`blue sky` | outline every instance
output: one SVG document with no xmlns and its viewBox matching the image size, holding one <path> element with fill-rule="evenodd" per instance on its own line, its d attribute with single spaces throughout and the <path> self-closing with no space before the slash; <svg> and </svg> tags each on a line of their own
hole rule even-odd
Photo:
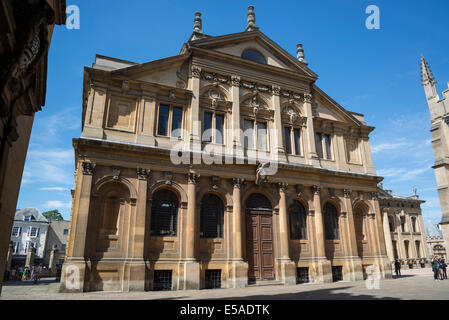
<svg viewBox="0 0 449 320">
<path fill-rule="evenodd" d="M 439 93 L 446 89 L 449 78 L 449 21 L 447 17 L 449 2 L 444 0 L 420 1 L 355 0 L 323 1 L 228 1 L 161 1 L 135 0 L 126 2 L 101 0 L 91 1 L 67 0 L 67 5 L 77 5 L 80 10 L 80 30 L 69 30 L 62 26 L 56 27 L 51 45 L 49 56 L 46 105 L 35 117 L 17 208 L 32 206 L 42 210 L 59 209 L 67 220 L 70 216 L 71 195 L 69 190 L 73 187 L 74 157 L 72 138 L 79 137 L 81 126 L 83 66 L 92 66 L 96 53 L 141 63 L 178 54 L 181 47 L 192 32 L 194 12 L 201 11 L 203 20 L 203 32 L 212 35 L 221 35 L 243 31 L 246 26 L 247 5 L 255 5 L 256 23 L 264 33 L 296 57 L 296 43 L 303 43 L 308 66 L 319 75 L 317 85 L 348 110 L 363 113 L 368 124 L 376 128 L 370 136 L 374 165 L 378 174 L 385 177 L 384 186 L 399 195 L 411 196 L 413 186 L 417 186 L 419 197 L 427 201 L 422 207 L 425 220 L 440 221 L 441 214 L 432 165 L 434 160 L 430 139 L 430 118 L 423 89 L 420 83 L 419 58 L 422 53 L 429 62 L 438 82 L 437 89 Z M 366 7 L 373 4 L 380 8 L 380 30 L 369 30 L 365 27 Z"/>
</svg>

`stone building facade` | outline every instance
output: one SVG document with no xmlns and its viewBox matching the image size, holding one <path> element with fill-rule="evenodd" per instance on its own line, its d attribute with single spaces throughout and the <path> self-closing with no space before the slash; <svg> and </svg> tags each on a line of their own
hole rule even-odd
<svg viewBox="0 0 449 320">
<path fill-rule="evenodd" d="M 65 24 L 66 16 L 66 5 L 65 0 L 32 1 L 10 0 L 2 0 L 0 8 L 0 150 L 0 261 L 6 261 L 8 256 L 11 233 L 28 145 L 35 114 L 45 105 L 48 51 L 55 25 Z M 0 263 L 0 275 L 4 274 L 6 263 Z M 3 278 L 0 276 L 0 292 Z"/>
<path fill-rule="evenodd" d="M 428 257 L 426 247 L 426 235 L 420 205 L 426 201 L 419 199 L 418 195 L 414 195 L 409 197 L 405 197 L 392 194 L 392 191 L 379 188 L 379 195 L 381 211 L 383 215 L 383 224 L 387 254 L 392 264 L 396 258 L 404 268 L 425 268 Z"/>
<path fill-rule="evenodd" d="M 435 158 L 434 169 L 442 214 L 442 218 L 439 224 L 441 228 L 444 240 L 444 247 L 449 249 L 449 126 L 449 88 L 444 91 L 441 99 L 435 87 L 436 82 L 435 78 L 426 60 L 421 55 L 421 78 L 431 118 L 431 126 L 430 130 L 432 141 L 432 145 Z"/>
<path fill-rule="evenodd" d="M 177 56 L 140 64 L 97 55 L 94 66 L 84 68 L 82 136 L 73 140 L 76 167 L 69 238 L 61 282 L 61 291 L 197 289 L 219 287 L 243 287 L 254 282 L 271 281 L 287 284 L 363 279 L 368 267 L 376 264 L 382 277 L 391 277 L 390 263 L 386 251 L 377 186 L 382 179 L 376 175 L 370 151 L 369 134 L 374 128 L 365 123 L 363 115 L 346 110 L 315 85 L 317 75 L 309 68 L 301 44 L 297 48 L 297 58 L 293 57 L 261 32 L 255 23 L 254 11 L 250 6 L 246 31 L 222 36 L 212 36 L 202 33 L 201 13 L 195 15 L 193 34 Z M 76 276 L 81 286 L 71 285 Z"/>
<path fill-rule="evenodd" d="M 43 263 L 49 267 L 51 258 L 52 251 L 56 249 L 54 258 L 56 264 L 62 264 L 64 260 L 70 222 L 65 220 L 51 220 L 49 226 L 47 238 L 45 246 L 45 251 Z"/>
<path fill-rule="evenodd" d="M 447 254 L 444 241 L 443 235 L 441 229 L 436 225 L 434 225 L 431 220 L 427 221 L 425 226 L 426 230 L 426 239 L 428 258 L 429 262 L 434 256 L 438 256 L 444 258 L 447 262 Z"/>
</svg>

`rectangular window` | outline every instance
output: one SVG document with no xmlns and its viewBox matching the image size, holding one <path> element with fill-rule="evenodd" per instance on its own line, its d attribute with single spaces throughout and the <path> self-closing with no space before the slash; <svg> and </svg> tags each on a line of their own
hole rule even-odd
<svg viewBox="0 0 449 320">
<path fill-rule="evenodd" d="M 177 138 L 181 138 L 182 120 L 182 108 L 177 107 L 173 107 L 172 121 L 171 136 Z"/>
<path fill-rule="evenodd" d="M 31 221 L 31 216 L 24 216 L 24 221 Z"/>
<path fill-rule="evenodd" d="M 68 229 L 64 229 L 63 233 L 64 235 L 68 235 Z"/>
<path fill-rule="evenodd" d="M 247 149 L 254 149 L 254 140 L 253 125 L 253 121 L 248 120 L 244 120 L 244 147 Z"/>
<path fill-rule="evenodd" d="M 205 288 L 208 289 L 212 289 L 221 288 L 221 270 L 205 270 Z"/>
<path fill-rule="evenodd" d="M 20 236 L 21 232 L 21 227 L 13 227 L 12 234 L 13 238 L 14 237 Z"/>
<path fill-rule="evenodd" d="M 288 154 L 292 154 L 291 145 L 291 138 L 290 134 L 291 128 L 289 127 L 284 127 L 284 133 L 285 143 L 286 153 Z"/>
<path fill-rule="evenodd" d="M 156 291 L 170 291 L 172 288 L 172 270 L 156 270 L 154 271 L 153 290 Z"/>
<path fill-rule="evenodd" d="M 20 244 L 19 242 L 14 242 L 13 245 L 13 254 L 17 254 L 19 252 Z"/>
<path fill-rule="evenodd" d="M 159 108 L 158 127 L 158 135 L 165 136 L 169 135 L 168 134 L 168 128 L 169 110 L 169 106 L 160 104 Z"/>
<path fill-rule="evenodd" d="M 258 150 L 261 150 L 266 151 L 267 149 L 267 124 L 263 122 L 258 122 L 257 125 L 257 146 Z"/>
<path fill-rule="evenodd" d="M 325 148 L 326 152 L 326 159 L 330 160 L 331 158 L 332 160 L 331 145 L 331 139 L 330 135 L 326 134 L 327 135 L 324 135 Z"/>
<path fill-rule="evenodd" d="M 310 282 L 309 281 L 309 272 L 308 267 L 301 267 L 297 268 L 297 284 L 306 283 Z"/>
<path fill-rule="evenodd" d="M 300 155 L 301 154 L 300 145 L 300 129 L 294 129 L 293 132 L 294 143 L 295 153 L 296 155 Z"/>
<path fill-rule="evenodd" d="M 333 282 L 342 281 L 343 281 L 342 268 L 342 266 L 332 266 L 332 274 Z"/>
<path fill-rule="evenodd" d="M 28 232 L 28 236 L 31 237 L 37 237 L 39 234 L 39 228 L 35 227 L 30 227 Z"/>
<path fill-rule="evenodd" d="M 205 112 L 204 115 L 204 119 L 203 138 L 203 142 L 212 142 L 212 120 L 213 114 L 208 112 Z"/>
<path fill-rule="evenodd" d="M 322 140 L 322 135 L 319 133 L 317 133 L 316 136 L 316 151 L 319 158 L 323 158 Z"/>
<path fill-rule="evenodd" d="M 61 250 L 64 251 L 66 250 L 66 244 L 62 244 L 61 246 Z"/>
<path fill-rule="evenodd" d="M 215 143 L 218 144 L 223 144 L 223 138 L 224 120 L 224 115 L 219 115 L 217 114 L 215 118 L 215 130 L 216 128 L 215 135 Z"/>
</svg>

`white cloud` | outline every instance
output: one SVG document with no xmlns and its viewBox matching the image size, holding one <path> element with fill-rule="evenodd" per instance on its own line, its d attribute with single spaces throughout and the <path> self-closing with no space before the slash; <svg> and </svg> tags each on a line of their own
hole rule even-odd
<svg viewBox="0 0 449 320">
<path fill-rule="evenodd" d="M 51 201 L 46 201 L 43 206 L 44 208 L 49 209 L 70 209 L 71 207 L 71 202 L 63 202 L 59 200 L 49 200 Z"/>
<path fill-rule="evenodd" d="M 376 153 L 378 153 L 387 150 L 396 150 L 401 147 L 406 147 L 410 144 L 403 141 L 400 142 L 388 143 L 383 143 L 376 145 L 371 146 L 371 150 L 373 154 Z"/>
<path fill-rule="evenodd" d="M 44 188 L 40 188 L 40 190 L 47 191 L 57 191 L 61 192 L 69 190 L 68 188 L 58 187 L 42 187 Z"/>
</svg>

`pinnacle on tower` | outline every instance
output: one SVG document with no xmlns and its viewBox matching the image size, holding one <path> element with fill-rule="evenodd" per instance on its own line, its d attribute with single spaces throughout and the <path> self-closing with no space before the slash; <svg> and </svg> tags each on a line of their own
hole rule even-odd
<svg viewBox="0 0 449 320">
<path fill-rule="evenodd" d="M 259 29 L 257 25 L 255 23 L 255 17 L 254 6 L 250 6 L 248 7 L 247 20 L 247 26 L 245 30 L 246 31 L 254 31 Z"/>
<path fill-rule="evenodd" d="M 420 84 L 424 85 L 428 84 L 432 85 L 436 84 L 436 82 L 433 74 L 428 64 L 423 56 L 421 56 L 421 77 L 422 83 Z"/>
</svg>

